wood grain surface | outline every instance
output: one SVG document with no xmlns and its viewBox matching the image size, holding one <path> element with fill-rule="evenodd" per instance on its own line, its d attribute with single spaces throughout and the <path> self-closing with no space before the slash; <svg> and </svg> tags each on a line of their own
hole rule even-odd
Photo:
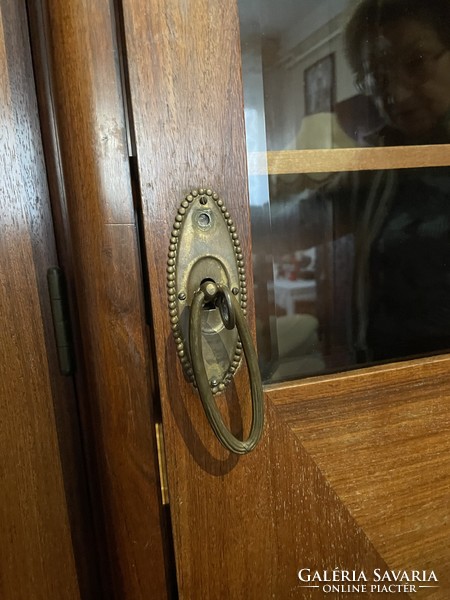
<svg viewBox="0 0 450 600">
<path fill-rule="evenodd" d="M 60 194 L 59 220 L 74 295 L 78 326 L 82 423 L 94 493 L 103 520 L 97 533 L 104 541 L 108 597 L 129 600 L 167 596 L 168 582 L 163 554 L 165 541 L 157 482 L 154 430 L 158 385 L 162 397 L 171 505 L 180 596 L 187 599 L 320 598 L 320 590 L 302 588 L 297 576 L 299 568 L 324 569 L 435 569 L 440 579 L 439 590 L 423 590 L 414 597 L 444 599 L 449 596 L 447 518 L 449 360 L 444 358 L 412 362 L 270 388 L 267 393 L 267 423 L 263 441 L 253 454 L 240 458 L 228 454 L 214 439 L 195 391 L 185 382 L 176 354 L 166 302 L 166 259 L 172 226 L 180 201 L 193 187 L 211 187 L 223 197 L 235 221 L 247 263 L 247 278 L 252 279 L 237 11 L 234 1 L 123 0 L 125 47 L 117 48 L 116 16 L 108 0 L 46 0 L 42 4 L 43 51 L 49 66 L 48 122 L 56 125 L 48 140 L 48 158 Z M 29 381 L 34 393 L 43 383 L 35 374 L 45 372 L 39 347 L 32 346 L 33 368 L 23 372 L 28 362 L 16 342 L 18 334 L 29 334 L 33 345 L 44 339 L 44 329 L 28 314 L 39 305 L 39 293 L 30 291 L 36 271 L 18 271 L 17 264 L 29 264 L 39 239 L 39 201 L 7 219 L 2 245 L 13 231 L 15 257 L 0 278 L 5 299 L 12 285 L 27 298 L 18 309 L 5 311 L 4 347 L 12 355 L 6 364 L 17 373 L 17 382 Z M 250 421 L 248 381 L 243 367 L 219 403 L 234 434 L 246 436 Z M 56 435 L 36 441 L 36 430 L 44 413 L 51 422 L 51 409 L 35 414 L 26 402 L 20 408 L 32 424 L 19 439 L 29 462 L 18 473 L 34 474 L 40 451 L 57 452 Z M 127 138 L 117 54 L 124 51 L 130 84 L 133 130 Z M 67 537 L 69 517 L 61 531 L 48 504 L 40 507 L 46 535 L 59 551 Z M 62 597 L 52 588 L 62 580 L 76 582 L 74 557 L 66 546 L 64 568 L 45 581 L 45 598 Z M 147 263 L 153 321 L 147 336 L 142 288 L 141 256 Z M 133 199 L 127 140 L 135 136 L 140 196 Z M 4 445 L 6 460 L 13 464 L 21 459 L 10 442 L 18 427 L 13 419 Z M 140 256 L 134 212 L 142 210 L 146 246 Z M 421 157 L 396 150 L 394 158 L 407 168 Z M 27 164 L 10 175 L 31 190 Z M 63 496 L 63 480 L 57 469 L 50 497 Z M 317 155 L 308 171 L 329 170 L 330 154 L 320 163 Z M 29 488 L 13 516 L 29 514 Z M 8 490 L 23 490 L 27 485 L 8 474 Z M 149 350 L 153 342 L 159 379 L 156 383 Z M 365 164 L 388 157 L 371 152 Z M 79 592 L 69 584 L 64 587 L 68 599 Z M 429 160 L 448 160 L 426 149 Z M 19 566 L 16 557 L 8 555 L 5 564 Z M 15 46 L 12 41 L 1 48 L 4 56 Z M 32 530 L 31 540 L 41 544 L 41 534 Z M 39 566 L 51 559 L 39 552 Z M 34 478 L 31 490 L 44 483 Z M 17 407 L 4 402 L 11 414 Z M 21 127 L 19 137 L 29 139 Z M 13 581 L 5 579 L 11 593 Z"/>
<path fill-rule="evenodd" d="M 72 294 L 72 306 L 76 313 L 79 370 L 77 380 L 83 429 L 90 474 L 107 598 L 134 600 L 151 597 L 166 598 L 169 586 L 164 548 L 171 545 L 163 530 L 164 515 L 160 499 L 154 427 L 157 395 L 152 373 L 146 326 L 137 230 L 132 189 L 120 69 L 115 3 L 105 0 L 47 0 L 38 3 L 36 48 L 40 53 L 40 74 L 47 80 L 41 93 L 42 117 L 46 125 L 46 153 L 53 188 L 56 192 L 55 206 L 61 246 Z"/>
<path fill-rule="evenodd" d="M 145 232 L 145 243 L 153 308 L 155 343 L 162 400 L 179 591 L 182 599 L 323 598 L 322 590 L 301 587 L 297 574 L 299 569 L 362 569 L 370 575 L 374 568 L 436 569 L 440 578 L 439 590 L 421 590 L 417 597 L 447 598 L 450 592 L 444 555 L 450 545 L 444 524 L 438 532 L 438 522 L 446 523 L 449 512 L 445 493 L 448 479 L 447 411 L 448 363 L 440 359 L 393 366 L 270 389 L 267 395 L 267 424 L 263 442 L 252 454 L 239 458 L 224 451 L 213 437 L 194 390 L 185 382 L 176 355 L 165 298 L 166 290 L 166 261 L 171 229 L 181 199 L 194 187 L 211 187 L 224 198 L 242 239 L 250 277 L 249 230 L 237 12 L 235 2 L 156 0 L 124 0 L 125 29 Z M 244 367 L 219 402 L 233 432 L 246 435 L 249 417 L 246 375 Z M 413 166 L 413 156 L 395 151 L 403 167 Z M 328 170 L 333 170 L 332 152 L 326 156 Z M 319 161 L 312 162 L 308 170 L 320 171 Z M 419 535 L 426 537 L 420 554 Z M 364 598 L 384 595 L 369 591 Z M 306 390 L 312 402 L 304 405 Z M 438 469 L 430 480 L 430 468 Z"/>
<path fill-rule="evenodd" d="M 80 588 L 86 591 L 83 574 L 78 582 L 77 565 L 72 543 L 79 534 L 71 525 L 83 528 L 82 521 L 71 518 L 80 516 L 78 498 L 70 498 L 71 485 L 79 475 L 67 480 L 80 468 L 80 451 L 76 437 L 77 423 L 71 386 L 58 372 L 46 282 L 46 269 L 56 263 L 56 259 L 49 200 L 38 119 L 26 15 L 24 2 L 5 0 L 0 7 L 0 117 L 1 124 L 0 235 L 0 523 L 0 596 L 2 600 L 47 599 L 75 600 L 81 598 Z"/>
<path fill-rule="evenodd" d="M 450 358 L 442 357 L 431 360 L 413 361 L 398 365 L 382 367 L 281 387 L 269 392 L 269 398 L 274 404 L 279 417 L 299 440 L 356 521 L 380 553 L 391 569 L 416 569 L 437 570 L 440 584 L 439 590 L 421 590 L 414 597 L 444 599 L 449 594 L 450 536 L 448 525 L 450 514 L 450 497 L 448 487 L 450 472 L 450 417 L 448 406 L 450 395 Z"/>
<path fill-rule="evenodd" d="M 385 169 L 401 169 L 406 168 L 446 166 L 450 163 L 450 146 L 445 144 L 438 145 L 398 147 L 357 148 L 274 151 L 270 151 L 266 153 L 256 152 L 249 153 L 248 160 L 249 175 L 262 175 L 266 174 L 275 175 L 299 173 L 319 173 L 370 170 Z"/>
</svg>

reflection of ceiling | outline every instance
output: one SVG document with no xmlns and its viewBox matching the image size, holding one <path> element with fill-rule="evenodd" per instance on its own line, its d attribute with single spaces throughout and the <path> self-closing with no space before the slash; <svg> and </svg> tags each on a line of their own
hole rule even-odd
<svg viewBox="0 0 450 600">
<path fill-rule="evenodd" d="M 347 9 L 349 5 L 354 5 L 356 0 L 239 0 L 239 10 L 242 25 L 249 30 L 255 31 L 255 26 L 262 35 L 280 40 L 283 47 L 288 48 L 296 45 L 312 33 L 325 25 Z"/>
<path fill-rule="evenodd" d="M 275 2 L 272 0 L 259 0 L 262 29 L 269 35 L 277 36 L 280 35 L 285 35 L 292 25 L 292 24 L 303 20 L 307 14 L 309 15 L 316 11 L 319 6 L 330 4 L 330 0 L 279 0 Z"/>
</svg>

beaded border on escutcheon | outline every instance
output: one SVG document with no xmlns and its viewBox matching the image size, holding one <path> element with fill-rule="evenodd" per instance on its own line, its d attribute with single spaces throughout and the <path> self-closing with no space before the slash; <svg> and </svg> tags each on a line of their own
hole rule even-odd
<svg viewBox="0 0 450 600">
<path fill-rule="evenodd" d="M 183 339 L 178 308 L 178 301 L 186 300 L 184 292 L 176 290 L 176 266 L 178 242 L 183 222 L 190 205 L 197 199 L 202 205 L 202 198 L 209 199 L 213 199 L 219 208 L 227 226 L 233 244 L 239 277 L 239 288 L 235 287 L 231 291 L 234 295 L 239 297 L 239 302 L 244 315 L 246 314 L 247 300 L 247 283 L 241 246 L 236 229 L 224 202 L 218 194 L 209 189 L 193 189 L 181 203 L 172 229 L 170 241 L 167 268 L 167 288 L 170 318 L 172 331 L 175 338 L 177 352 L 186 376 L 191 383 L 196 387 L 194 372 Z M 232 378 L 239 366 L 243 354 L 242 343 L 238 337 L 232 362 L 225 374 L 222 381 L 211 381 L 211 390 L 214 394 L 223 391 Z"/>
</svg>

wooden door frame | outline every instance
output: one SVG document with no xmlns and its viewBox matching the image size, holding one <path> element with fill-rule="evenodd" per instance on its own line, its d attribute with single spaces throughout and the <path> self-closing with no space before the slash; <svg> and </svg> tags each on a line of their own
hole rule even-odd
<svg viewBox="0 0 450 600">
<path fill-rule="evenodd" d="M 248 280 L 252 279 L 250 233 L 237 2 L 149 0 L 142 4 L 123 0 L 131 99 L 135 112 L 135 129 L 148 268 L 152 286 L 152 309 L 157 327 L 155 338 L 166 440 L 170 491 L 177 500 L 171 505 L 180 592 L 185 597 L 220 598 L 225 587 L 230 598 L 296 598 L 302 593 L 297 575 L 300 567 L 368 569 L 411 568 L 423 558 L 430 569 L 434 560 L 448 561 L 440 547 L 442 515 L 446 516 L 446 476 L 450 468 L 449 422 L 444 398 L 450 395 L 450 360 L 447 356 L 375 367 L 266 388 L 267 426 L 262 442 L 253 453 L 239 458 L 225 451 L 212 434 L 195 390 L 188 384 L 176 356 L 176 344 L 172 331 L 178 316 L 170 313 L 169 304 L 179 291 L 174 287 L 168 249 L 177 245 L 176 232 L 187 203 L 193 202 L 192 188 L 213 189 L 223 199 L 241 240 Z M 249 385 L 243 367 L 218 401 L 234 432 L 245 435 L 250 423 Z M 362 168 L 376 168 L 366 160 L 375 157 L 388 168 L 390 158 L 396 154 L 397 164 L 407 168 L 412 154 L 400 148 L 371 153 L 356 149 L 336 155 Z M 408 528 L 402 520 L 402 509 L 407 519 L 417 519 L 429 536 L 426 555 L 415 543 L 409 548 Z M 320 158 L 333 161 L 335 150 L 295 152 L 296 172 L 302 172 L 302 160 L 309 154 L 311 172 Z M 387 480 L 395 491 L 395 500 L 387 509 L 381 493 Z M 253 292 L 248 286 L 248 309 L 249 324 L 254 325 Z M 432 164 L 439 154 L 430 147 L 420 150 Z M 358 481 L 352 479 L 352 459 L 358 467 Z M 431 486 L 427 472 L 438 464 Z M 427 456 L 419 456 L 423 447 L 432 448 Z M 415 485 L 412 490 L 405 474 L 410 473 Z M 398 441 L 403 433 L 407 453 Z"/>
<path fill-rule="evenodd" d="M 274 442 L 276 433 L 302 465 L 300 482 L 287 492 L 290 514 L 301 514 L 306 529 L 315 535 L 313 553 L 330 552 L 335 538 L 342 541 L 351 529 L 355 539 L 346 548 L 347 556 L 364 556 L 367 564 L 385 566 L 382 558 L 338 498 L 312 454 L 320 455 L 327 443 L 307 450 L 299 423 L 310 416 L 307 434 L 313 440 L 321 416 L 301 409 L 309 406 L 306 395 L 301 407 L 293 407 L 293 384 L 268 391 L 268 434 L 253 455 L 239 464 L 211 443 L 211 433 L 178 364 L 171 371 L 171 381 L 165 376 L 176 355 L 168 314 L 163 302 L 166 281 L 161 272 L 172 225 L 171 211 L 159 212 L 158 201 L 168 202 L 175 217 L 179 202 L 193 185 L 209 184 L 230 199 L 244 247 L 248 278 L 251 279 L 248 212 L 243 199 L 247 198 L 242 116 L 223 128 L 234 134 L 218 142 L 204 128 L 191 125 L 190 142 L 200 157 L 189 154 L 196 167 L 171 189 L 170 163 L 140 182 L 145 216 L 161 225 L 157 240 L 152 240 L 150 227 L 146 239 L 154 301 L 153 316 L 161 326 L 156 336 L 157 353 L 150 353 L 153 335 L 149 335 L 142 281 L 140 246 L 135 216 L 137 196 L 133 198 L 121 75 L 113 57 L 122 50 L 117 43 L 114 3 L 109 0 L 42 0 L 46 39 L 44 65 L 48 63 L 50 94 L 43 105 L 50 106 L 49 129 L 54 122 L 55 134 L 48 153 L 49 162 L 57 156 L 55 171 L 62 166 L 60 246 L 69 245 L 67 267 L 74 297 L 83 377 L 79 383 L 83 390 L 80 407 L 101 519 L 99 537 L 105 542 L 106 570 L 112 597 L 134 600 L 167 588 L 174 571 L 168 571 L 163 549 L 167 547 L 168 534 L 159 495 L 155 437 L 152 426 L 159 418 L 159 386 L 166 401 L 164 417 L 168 442 L 181 453 L 168 456 L 177 503 L 172 513 L 184 520 L 175 533 L 179 551 L 179 578 L 188 594 L 202 585 L 215 598 L 221 589 L 215 573 L 233 578 L 233 585 L 249 594 L 265 584 L 247 569 L 260 556 L 249 546 L 244 561 L 237 553 L 227 565 L 222 564 L 220 551 L 212 559 L 218 569 L 213 574 L 202 570 L 207 557 L 201 545 L 205 522 L 210 536 L 230 548 L 245 526 L 251 526 L 256 516 L 241 498 L 246 493 L 263 516 L 267 514 L 262 498 L 276 508 L 279 522 L 268 525 L 261 521 L 255 535 L 261 543 L 277 539 L 276 524 L 292 545 L 299 541 L 284 511 L 278 485 L 282 483 L 282 454 Z M 205 116 L 210 109 L 207 100 L 211 75 L 229 77 L 219 118 L 241 97 L 235 3 L 211 3 L 192 0 L 189 10 L 200 18 L 196 28 L 185 35 L 205 36 L 200 61 L 208 67 L 199 80 L 191 81 L 181 69 L 175 74 L 186 82 L 186 94 L 206 91 L 200 106 Z M 148 98 L 148 118 L 153 128 L 149 148 L 138 157 L 148 165 L 157 152 L 160 132 L 156 118 L 178 94 L 160 65 L 170 63 L 170 40 L 157 38 L 173 24 L 184 28 L 179 3 L 150 0 L 153 22 L 149 26 L 144 17 L 137 25 L 147 52 L 151 48 L 160 64 L 151 73 L 139 71 L 140 45 L 131 48 L 135 82 L 141 79 L 154 94 Z M 335 396 L 339 385 L 343 405 L 346 391 L 351 390 L 354 409 L 383 379 L 385 392 L 395 390 L 397 372 L 412 382 L 411 393 L 420 388 L 422 377 L 439 376 L 444 390 L 450 388 L 446 358 L 362 371 L 354 376 L 325 377 L 302 384 L 302 393 L 314 393 L 314 386 Z M 206 513 L 195 514 L 195 495 L 219 494 L 224 512 L 232 503 L 234 512 L 232 521 Z M 178 129 L 164 151 L 177 153 L 180 137 L 187 134 L 175 113 L 190 103 L 178 98 L 170 105 Z M 248 418 L 248 394 L 238 398 L 236 390 L 245 386 L 245 373 L 242 369 L 230 394 L 245 423 Z M 279 554 L 273 567 L 273 582 L 285 576 L 289 568 Z M 325 499 L 332 514 L 328 516 L 313 506 L 318 497 Z M 199 488 L 186 492 L 178 472 L 192 479 Z M 220 175 L 209 169 L 211 157 L 224 167 Z M 289 573 L 294 587 L 296 556 L 290 556 Z M 220 31 L 220 53 L 213 18 L 225 25 Z M 186 64 L 191 59 L 189 39 L 183 40 Z M 135 16 L 129 15 L 129 35 L 134 35 Z M 163 374 L 157 383 L 152 356 Z M 215 16 L 200 10 L 214 4 Z M 249 319 L 255 321 L 249 292 Z M 227 52 L 230 60 L 223 65 L 220 54 Z M 229 156 L 238 155 L 238 172 Z M 372 396 L 365 404 L 370 410 L 376 403 Z M 257 480 L 248 492 L 249 474 Z M 199 537 L 190 545 L 191 530 Z M 202 121 L 201 110 L 192 121 Z M 275 422 L 281 414 L 286 425 Z"/>
<path fill-rule="evenodd" d="M 124 90 L 118 59 L 122 51 L 115 0 L 43 0 L 28 3 L 41 119 L 58 248 L 69 286 L 76 341 L 78 370 L 76 378 L 79 408 L 95 517 L 99 560 L 101 564 L 105 597 L 120 600 L 141 600 L 148 597 L 169 598 L 175 594 L 168 507 L 162 505 L 155 426 L 159 420 L 158 389 L 155 379 L 141 268 L 138 225 L 135 218 L 135 200 L 133 196 Z"/>
<path fill-rule="evenodd" d="M 0 595 L 6 600 L 14 598 L 33 598 L 45 600 L 52 596 L 71 600 L 100 598 L 97 560 L 92 533 L 92 518 L 88 495 L 73 379 L 62 375 L 59 368 L 47 282 L 47 270 L 58 263 L 39 119 L 25 1 L 5 0 L 0 8 L 0 34 L 2 126 L 2 154 L 3 160 L 1 208 L 1 319 L 0 336 L 2 381 L 1 400 L 1 522 Z"/>
</svg>

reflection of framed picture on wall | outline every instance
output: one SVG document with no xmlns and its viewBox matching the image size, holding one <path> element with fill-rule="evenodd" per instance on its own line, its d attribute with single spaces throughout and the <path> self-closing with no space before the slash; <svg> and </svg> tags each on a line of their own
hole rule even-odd
<svg viewBox="0 0 450 600">
<path fill-rule="evenodd" d="M 305 109 L 305 115 L 309 115 L 322 112 L 332 112 L 335 101 L 335 58 L 333 53 L 316 62 L 304 71 Z"/>
</svg>

